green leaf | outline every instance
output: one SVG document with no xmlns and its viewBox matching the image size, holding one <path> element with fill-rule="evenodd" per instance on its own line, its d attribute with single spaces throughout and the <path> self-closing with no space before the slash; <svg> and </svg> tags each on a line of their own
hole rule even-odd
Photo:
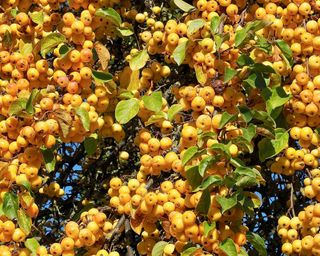
<svg viewBox="0 0 320 256">
<path fill-rule="evenodd" d="M 18 10 L 16 6 L 14 9 L 13 7 L 10 11 L 10 15 L 14 18 L 17 16 L 18 12 Z"/>
<path fill-rule="evenodd" d="M 252 138 L 256 135 L 256 126 L 253 124 L 248 124 L 250 125 L 246 128 L 241 128 L 242 132 L 242 137 L 248 141 L 249 142 L 251 142 Z"/>
<path fill-rule="evenodd" d="M 267 111 L 271 116 L 274 119 L 276 119 L 280 113 L 279 111 L 275 112 L 274 111 L 280 107 L 281 107 L 281 111 L 285 103 L 287 103 L 291 97 L 291 95 L 287 94 L 284 90 L 282 86 L 278 86 L 280 87 L 266 88 L 262 91 L 262 95 L 264 99 L 266 102 L 266 107 Z"/>
<path fill-rule="evenodd" d="M 35 23 L 39 25 L 40 24 L 42 25 L 44 22 L 44 16 L 43 12 L 34 12 L 30 13 L 29 11 L 29 16 L 32 20 Z"/>
<path fill-rule="evenodd" d="M 139 52 L 135 55 L 132 58 L 129 62 L 130 67 L 132 71 L 138 70 L 144 67 L 149 59 L 150 58 L 146 49 L 143 50 Z"/>
<path fill-rule="evenodd" d="M 258 72 L 251 72 L 249 76 L 244 80 L 243 81 L 244 85 L 246 85 L 252 88 L 254 88 L 263 89 L 267 87 L 266 80 L 265 82 L 264 77 L 262 73 Z"/>
<path fill-rule="evenodd" d="M 179 112 L 183 110 L 183 106 L 180 104 L 174 104 L 170 106 L 170 109 L 169 107 L 167 114 L 168 112 L 168 120 L 171 121 L 172 121 Z"/>
<path fill-rule="evenodd" d="M 238 158 L 231 158 L 230 160 L 230 164 L 235 167 L 237 167 L 244 166 L 245 164 L 243 161 Z"/>
<path fill-rule="evenodd" d="M 151 256 L 161 256 L 163 255 L 163 251 L 165 247 L 165 246 L 169 243 L 164 241 L 161 241 L 157 242 L 154 246 L 152 250 Z"/>
<path fill-rule="evenodd" d="M 151 124 L 156 123 L 160 121 L 162 121 L 166 119 L 167 119 L 167 114 L 165 112 L 161 111 L 157 113 L 150 116 L 150 117 L 145 124 L 147 126 Z"/>
<path fill-rule="evenodd" d="M 133 35 L 134 33 L 132 30 L 128 29 L 121 28 L 117 28 L 117 30 L 120 35 L 120 36 L 125 37 L 127 37 Z"/>
<path fill-rule="evenodd" d="M 236 180 L 235 186 L 240 188 L 244 188 L 253 187 L 259 185 L 259 183 L 257 179 L 249 176 L 241 176 L 243 177 L 238 177 Z"/>
<path fill-rule="evenodd" d="M 202 194 L 196 208 L 196 211 L 203 215 L 207 215 L 208 212 L 211 205 L 211 201 L 210 192 L 208 188 L 204 190 L 203 190 Z"/>
<path fill-rule="evenodd" d="M 236 247 L 233 240 L 229 238 L 226 239 L 222 242 L 219 244 L 219 248 L 228 256 L 236 256 L 238 255 Z"/>
<path fill-rule="evenodd" d="M 201 161 L 199 165 L 199 172 L 202 177 L 205 175 L 206 170 L 220 159 L 218 156 L 209 156 L 205 158 L 201 160 Z"/>
<path fill-rule="evenodd" d="M 238 47 L 239 46 L 244 42 L 248 35 L 248 33 L 246 29 L 242 29 L 238 31 L 237 31 L 235 35 L 235 47 Z"/>
<path fill-rule="evenodd" d="M 42 155 L 44 160 L 46 169 L 49 173 L 55 170 L 56 160 L 52 149 L 42 148 L 41 149 Z"/>
<path fill-rule="evenodd" d="M 78 115 L 85 130 L 88 131 L 90 130 L 90 119 L 88 111 L 86 109 L 79 107 L 75 109 L 76 114 Z"/>
<path fill-rule="evenodd" d="M 187 31 L 188 34 L 191 35 L 200 30 L 206 23 L 204 19 L 194 19 L 196 20 L 192 20 L 189 24 Z"/>
<path fill-rule="evenodd" d="M 7 217 L 12 220 L 12 219 L 17 218 L 17 212 L 19 208 L 19 200 L 17 195 L 11 192 L 6 192 L 4 196 L 2 209 L 6 217 Z"/>
<path fill-rule="evenodd" d="M 59 58 L 61 59 L 65 58 L 72 49 L 72 48 L 67 45 L 68 44 L 63 44 L 63 45 L 59 47 L 59 54 L 60 54 Z"/>
<path fill-rule="evenodd" d="M 35 110 L 34 112 L 34 104 L 35 100 L 39 94 L 39 90 L 37 89 L 33 89 L 26 104 L 26 112 L 29 114 L 34 114 Z"/>
<path fill-rule="evenodd" d="M 207 75 L 204 71 L 202 66 L 200 65 L 196 65 L 198 64 L 194 65 L 194 67 L 196 75 L 197 81 L 202 85 L 204 85 L 206 83 L 207 79 Z"/>
<path fill-rule="evenodd" d="M 173 52 L 173 57 L 178 66 L 180 66 L 183 62 L 185 60 L 186 52 L 188 45 L 189 40 L 186 40 L 178 45 Z"/>
<path fill-rule="evenodd" d="M 248 241 L 252 244 L 255 249 L 259 254 L 259 256 L 267 256 L 267 252 L 265 242 L 263 238 L 257 234 L 249 231 L 249 232 L 246 233 L 246 237 Z"/>
<path fill-rule="evenodd" d="M 254 63 L 253 59 L 249 57 L 249 56 L 245 54 L 241 54 L 238 58 L 237 61 L 238 66 L 240 66 L 240 67 L 253 65 Z"/>
<path fill-rule="evenodd" d="M 139 102 L 137 99 L 133 98 L 134 99 L 124 100 L 120 101 L 117 105 L 115 111 L 115 117 L 117 121 L 121 124 L 125 124 L 127 123 L 138 114 L 139 110 Z"/>
<path fill-rule="evenodd" d="M 207 237 L 210 231 L 214 230 L 216 227 L 216 222 L 211 223 L 211 224 L 206 221 L 204 223 L 204 236 Z"/>
<path fill-rule="evenodd" d="M 187 13 L 196 9 L 195 8 L 194 6 L 189 4 L 182 0 L 175 0 L 173 1 L 175 5 L 183 11 Z"/>
<path fill-rule="evenodd" d="M 229 149 L 229 145 L 226 145 L 221 143 L 218 143 L 214 144 L 209 148 L 213 150 L 219 151 L 223 154 L 229 159 L 231 158 L 230 152 Z"/>
<path fill-rule="evenodd" d="M 24 98 L 19 98 L 11 104 L 9 108 L 9 114 L 10 116 L 14 115 L 18 115 L 27 108 L 26 107 L 26 106 L 28 99 Z"/>
<path fill-rule="evenodd" d="M 84 146 L 85 150 L 88 155 L 92 155 L 96 152 L 98 144 L 98 135 L 95 133 L 93 134 L 88 137 L 86 137 L 83 143 L 84 143 Z"/>
<path fill-rule="evenodd" d="M 235 37 L 235 47 L 239 47 L 241 45 L 254 37 L 256 31 L 257 31 L 271 24 L 273 22 L 262 20 L 255 20 L 257 21 L 249 22 L 247 23 L 244 28 L 241 29 L 236 32 Z"/>
<path fill-rule="evenodd" d="M 30 234 L 31 229 L 32 225 L 32 221 L 30 216 L 26 214 L 26 213 L 23 209 L 19 209 L 17 213 L 17 220 L 18 224 L 21 229 L 26 235 Z"/>
<path fill-rule="evenodd" d="M 220 129 L 224 128 L 227 123 L 235 121 L 237 118 L 237 114 L 232 115 L 227 112 L 224 112 L 222 115 L 221 120 L 219 125 L 219 129 Z"/>
<path fill-rule="evenodd" d="M 230 34 L 225 34 L 221 35 L 219 34 L 215 34 L 214 36 L 214 40 L 216 45 L 216 49 L 219 50 L 223 42 L 226 42 L 224 41 L 229 40 L 230 36 Z"/>
<path fill-rule="evenodd" d="M 269 127 L 275 128 L 276 126 L 276 124 L 273 118 L 266 112 L 262 111 L 252 110 L 253 115 L 253 119 L 255 119 L 263 122 L 266 126 L 271 126 Z"/>
<path fill-rule="evenodd" d="M 48 53 L 49 53 L 57 46 L 61 43 L 65 42 L 66 40 L 65 36 L 59 33 L 54 32 L 44 37 L 40 42 L 40 52 L 43 58 Z"/>
<path fill-rule="evenodd" d="M 215 34 L 219 31 L 218 30 L 220 23 L 220 17 L 218 16 L 213 16 L 211 20 L 211 21 L 210 25 L 211 33 Z"/>
<path fill-rule="evenodd" d="M 289 45 L 283 40 L 279 40 L 281 39 L 275 41 L 275 42 L 277 46 L 281 51 L 286 59 L 290 65 L 291 66 L 292 66 L 294 62 L 293 63 L 293 59 L 292 55 L 293 57 L 292 51 Z"/>
<path fill-rule="evenodd" d="M 20 183 L 23 187 L 29 191 L 31 191 L 31 185 L 29 181 L 27 180 L 22 180 Z"/>
<path fill-rule="evenodd" d="M 272 46 L 268 41 L 267 39 L 262 36 L 258 35 L 257 34 L 257 39 L 256 41 L 257 45 L 256 45 L 258 49 L 262 50 L 264 52 L 269 55 L 273 54 L 272 53 Z"/>
<path fill-rule="evenodd" d="M 117 11 L 112 8 L 100 8 L 95 12 L 95 16 L 97 16 L 104 17 L 108 19 L 118 27 L 120 27 L 122 20 L 120 15 Z"/>
<path fill-rule="evenodd" d="M 232 208 L 237 205 L 237 201 L 236 197 L 233 196 L 228 198 L 223 196 L 218 195 L 216 198 L 217 201 L 222 208 L 222 214 L 231 209 Z"/>
<path fill-rule="evenodd" d="M 275 128 L 275 139 L 264 138 L 258 143 L 259 153 L 259 158 L 262 162 L 269 158 L 270 158 L 278 154 L 284 149 L 288 146 L 289 134 L 286 130 L 281 128 L 277 128 L 276 130 Z"/>
<path fill-rule="evenodd" d="M 219 16 L 213 16 L 211 20 L 210 27 L 212 35 L 213 34 L 215 34 L 219 32 L 219 27 L 221 23 L 226 17 L 227 16 L 223 13 Z"/>
<path fill-rule="evenodd" d="M 253 116 L 252 112 L 251 112 L 250 108 L 246 107 L 248 106 L 243 105 L 238 107 L 239 111 L 240 112 L 243 119 L 246 123 L 248 123 L 252 120 Z"/>
<path fill-rule="evenodd" d="M 100 71 L 92 70 L 92 77 L 96 80 L 94 81 L 102 83 L 110 81 L 114 78 L 113 77 L 110 73 Z"/>
<path fill-rule="evenodd" d="M 130 91 L 126 91 L 122 92 L 119 96 L 119 99 L 130 99 L 134 97 L 134 94 Z"/>
<path fill-rule="evenodd" d="M 183 166 L 187 164 L 198 152 L 199 151 L 197 146 L 191 146 L 193 147 L 189 147 L 184 153 L 182 159 L 182 164 Z"/>
<path fill-rule="evenodd" d="M 275 73 L 274 69 L 271 66 L 263 64 L 264 63 L 256 63 L 252 66 L 252 70 L 256 72 L 267 73 L 265 74 Z"/>
<path fill-rule="evenodd" d="M 91 209 L 96 206 L 92 203 L 89 203 L 82 208 L 80 209 L 82 210 L 78 211 L 75 213 L 74 214 L 71 218 L 71 220 L 77 222 L 80 218 L 82 213 Z"/>
<path fill-rule="evenodd" d="M 192 188 L 192 189 L 196 189 L 200 185 L 202 181 L 202 177 L 199 173 L 198 168 L 198 166 L 192 166 L 186 170 L 186 177 L 188 181 Z"/>
<path fill-rule="evenodd" d="M 36 252 L 38 247 L 40 246 L 39 242 L 34 238 L 31 238 L 27 239 L 24 243 L 25 247 L 31 251 L 31 256 L 36 256 L 37 254 Z"/>
<path fill-rule="evenodd" d="M 196 251 L 200 249 L 196 247 L 190 247 L 188 248 L 182 252 L 181 252 L 180 256 L 193 256 Z"/>
<path fill-rule="evenodd" d="M 7 29 L 4 34 L 2 39 L 2 43 L 5 48 L 11 48 L 12 46 L 13 40 L 12 35 Z"/>
<path fill-rule="evenodd" d="M 241 248 L 240 253 L 238 253 L 238 256 L 248 256 L 248 254 L 244 248 Z"/>
<path fill-rule="evenodd" d="M 224 83 L 227 83 L 233 79 L 238 73 L 237 71 L 231 68 L 226 68 L 224 75 Z"/>
<path fill-rule="evenodd" d="M 157 112 L 161 110 L 162 106 L 162 92 L 160 91 L 156 91 L 158 92 L 153 92 L 152 94 L 148 96 L 146 95 L 142 97 L 143 103 L 144 101 L 144 106 L 149 110 L 155 112 Z"/>
<path fill-rule="evenodd" d="M 25 43 L 20 50 L 20 53 L 25 57 L 31 53 L 32 53 L 33 47 L 31 43 Z"/>
<path fill-rule="evenodd" d="M 222 182 L 222 178 L 220 176 L 216 175 L 212 175 L 208 177 L 203 181 L 202 181 L 201 185 L 200 185 L 194 190 L 192 191 L 195 192 L 200 191 L 205 189 L 211 186 L 217 186 L 221 184 Z"/>
</svg>

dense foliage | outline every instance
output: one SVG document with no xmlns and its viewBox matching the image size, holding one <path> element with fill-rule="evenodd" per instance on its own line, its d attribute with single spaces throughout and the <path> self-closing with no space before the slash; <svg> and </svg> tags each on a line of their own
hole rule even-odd
<svg viewBox="0 0 320 256">
<path fill-rule="evenodd" d="M 0 0 L 0 256 L 91 256 L 148 255 L 152 256 L 257 255 L 320 255 L 320 42 L 320 0 L 174 0 L 170 1 L 150 0 Z"/>
</svg>

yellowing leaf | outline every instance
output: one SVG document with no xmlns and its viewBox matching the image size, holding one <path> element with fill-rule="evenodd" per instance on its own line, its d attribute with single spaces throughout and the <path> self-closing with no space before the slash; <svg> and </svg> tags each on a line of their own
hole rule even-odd
<svg viewBox="0 0 320 256">
<path fill-rule="evenodd" d="M 136 90 L 140 89 L 139 88 L 139 82 L 140 84 L 139 77 L 140 72 L 139 70 L 135 70 L 134 72 L 133 70 L 130 76 L 130 82 L 127 88 L 127 90 L 131 91 Z"/>
<path fill-rule="evenodd" d="M 198 65 L 195 65 L 194 68 L 195 68 L 196 76 L 197 79 L 200 84 L 203 85 L 206 83 L 207 79 L 207 75 L 203 70 L 202 66 Z"/>
<path fill-rule="evenodd" d="M 125 124 L 127 123 L 138 114 L 139 110 L 139 102 L 137 99 L 133 98 L 128 100 L 123 100 L 118 103 L 115 110 L 115 117 L 117 121 L 121 124 Z"/>
<path fill-rule="evenodd" d="M 31 217 L 27 215 L 25 211 L 23 209 L 19 209 L 18 211 L 17 218 L 18 224 L 22 231 L 27 235 L 30 233 L 32 224 Z"/>
<path fill-rule="evenodd" d="M 40 52 L 43 57 L 45 57 L 46 54 L 50 52 L 57 46 L 61 43 L 65 42 L 66 39 L 65 36 L 59 33 L 54 32 L 41 39 L 40 44 L 41 42 L 41 47 Z"/>
<path fill-rule="evenodd" d="M 37 24 L 43 24 L 44 22 L 44 15 L 42 11 L 40 12 L 35 12 L 29 13 L 29 15 L 33 22 Z"/>
<path fill-rule="evenodd" d="M 110 60 L 110 53 L 108 49 L 101 43 L 100 42 L 96 42 L 94 45 L 94 49 L 96 50 L 98 57 L 99 58 L 102 69 L 102 70 L 106 70 L 107 67 Z"/>
<path fill-rule="evenodd" d="M 131 70 L 136 71 L 134 70 L 138 70 L 144 67 L 149 59 L 149 56 L 147 50 L 143 50 L 133 56 L 129 63 Z"/>
<path fill-rule="evenodd" d="M 32 53 L 33 47 L 31 43 L 23 43 L 22 45 L 21 43 L 21 47 L 19 47 L 20 52 L 24 57 Z M 23 42 L 22 40 L 19 42 Z M 20 44 L 18 45 L 20 46 Z"/>
<path fill-rule="evenodd" d="M 88 111 L 86 109 L 82 108 L 81 109 L 80 107 L 76 109 L 76 113 L 79 117 L 85 130 L 88 131 L 90 130 L 90 120 Z"/>
<path fill-rule="evenodd" d="M 99 8 L 95 13 L 95 15 L 100 17 L 104 17 L 108 19 L 118 27 L 121 25 L 122 21 L 120 14 L 115 10 L 112 8 Z"/>
</svg>

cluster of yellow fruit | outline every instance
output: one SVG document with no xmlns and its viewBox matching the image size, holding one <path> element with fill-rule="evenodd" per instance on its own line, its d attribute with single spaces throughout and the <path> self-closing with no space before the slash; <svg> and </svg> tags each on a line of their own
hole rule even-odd
<svg viewBox="0 0 320 256">
<path fill-rule="evenodd" d="M 288 147 L 284 152 L 284 155 L 276 158 L 275 160 L 276 161 L 271 164 L 271 171 L 275 173 L 287 175 L 293 175 L 296 171 L 300 171 L 305 169 L 305 167 L 309 167 L 314 168 L 318 167 L 319 163 L 318 164 L 319 150 L 317 149 L 311 150 L 303 148 L 304 149 L 296 149 L 292 147 Z"/>
<path fill-rule="evenodd" d="M 320 179 L 319 178 L 320 174 L 320 170 L 318 169 L 314 169 L 310 171 L 311 177 L 308 177 L 304 179 L 304 185 L 305 187 L 303 189 L 304 194 L 307 198 L 311 199 L 315 198 L 318 202 L 320 201 L 319 190 Z"/>
<path fill-rule="evenodd" d="M 84 45 L 91 44 L 95 37 L 95 33 L 93 32 L 94 28 L 91 24 L 93 20 L 92 15 L 89 10 L 83 10 L 81 13 L 79 18 L 76 18 L 73 13 L 69 12 L 65 13 L 62 17 L 63 25 L 61 28 L 61 32 L 68 40 L 76 45 Z M 74 53 L 69 55 L 69 59 L 72 63 L 76 63 L 83 62 L 90 62 L 91 60 L 90 55 L 92 58 L 92 53 L 87 50 L 83 50 L 81 54 L 82 55 Z"/>
<path fill-rule="evenodd" d="M 0 14 L 0 112 L 1 116 L 0 127 L 0 141 L 1 175 L 0 202 L 3 206 L 7 193 L 17 193 L 19 211 L 25 213 L 27 221 L 38 216 L 39 209 L 29 189 L 35 189 L 51 198 L 64 196 L 64 191 L 56 181 L 42 187 L 43 180 L 47 173 L 45 169 L 45 158 L 41 150 L 49 150 L 56 157 L 54 147 L 58 141 L 82 143 L 87 136 L 94 136 L 96 132 L 102 135 L 110 135 L 109 130 L 113 127 L 111 135 L 118 140 L 124 139 L 124 132 L 120 124 L 114 124 L 112 114 L 116 105 L 117 90 L 112 90 L 103 82 L 94 80 L 94 73 L 93 68 L 99 69 L 99 64 L 94 66 L 93 49 L 107 51 L 104 45 L 95 40 L 98 21 L 109 23 L 108 31 L 114 33 L 115 29 L 113 23 L 95 15 L 96 8 L 116 5 L 118 1 L 105 1 L 96 5 L 87 1 L 69 1 L 70 11 L 62 15 L 59 7 L 66 1 L 27 1 L 1 1 L 1 9 L 6 11 Z M 43 246 L 38 248 L 37 255 L 75 255 L 74 248 L 85 247 L 94 247 L 104 239 L 106 234 L 113 228 L 113 223 L 108 221 L 103 213 L 97 213 L 96 209 L 89 212 L 87 216 L 83 213 L 81 227 L 76 223 L 69 223 L 66 230 L 68 237 L 50 247 L 49 251 Z M 30 232 L 22 231 L 21 222 L 14 218 L 9 219 L 1 212 L 0 240 L 6 244 L 0 248 L 0 255 L 30 255 L 30 249 L 20 248 Z M 89 254 L 103 256 L 108 255 L 115 256 L 120 255 L 115 252 L 100 251 L 96 250 Z M 81 8 L 86 8 L 78 13 L 73 10 Z M 100 36 L 106 33 L 101 31 Z"/>
<path fill-rule="evenodd" d="M 288 102 L 287 107 L 289 111 L 293 111 L 294 112 L 288 115 L 287 120 L 290 125 L 301 127 L 308 126 L 312 128 L 319 126 L 318 116 L 319 110 L 319 97 L 320 76 L 314 76 L 312 80 L 307 73 L 303 70 L 299 70 L 295 78 L 290 85 L 289 90 L 294 97 Z"/>
<path fill-rule="evenodd" d="M 171 73 L 171 68 L 166 65 L 161 65 L 161 63 L 155 61 L 151 63 L 149 67 L 146 67 L 141 70 L 141 76 L 139 79 L 139 84 L 138 88 L 140 91 L 146 89 L 150 89 L 154 84 L 158 82 L 162 79 L 167 78 Z M 130 83 L 130 80 L 128 80 L 128 77 L 131 77 L 132 73 L 133 72 L 129 66 L 127 66 L 118 74 L 119 84 L 120 82 L 120 87 L 124 89 L 127 89 Z M 126 60 L 129 62 L 138 52 L 138 50 L 136 49 L 131 49 L 130 54 L 126 56 Z"/>
<path fill-rule="evenodd" d="M 221 212 L 220 206 L 215 200 L 215 195 L 224 195 L 228 193 L 228 188 L 221 187 L 219 193 L 213 192 L 211 196 L 211 205 L 208 214 L 208 220 L 219 223 L 219 229 L 215 228 L 210 231 L 205 235 L 203 222 L 197 223 L 197 216 L 195 213 L 195 209 L 202 195 L 202 191 L 193 192 L 191 187 L 185 179 L 179 179 L 174 182 L 168 181 L 161 182 L 160 189 L 149 193 L 144 183 L 140 183 L 135 179 L 129 179 L 128 184 L 125 186 L 120 178 L 112 178 L 110 181 L 110 188 L 108 193 L 111 197 L 110 202 L 110 206 L 117 209 L 118 213 L 130 215 L 132 222 L 136 221 L 143 220 L 141 228 L 149 235 L 159 232 L 156 224 L 159 218 L 168 223 L 168 227 L 166 231 L 171 236 L 176 238 L 178 242 L 186 244 L 190 241 L 197 243 L 202 244 L 207 251 L 220 252 L 219 246 L 219 242 L 227 238 L 232 238 L 238 246 L 238 250 L 247 241 L 245 236 L 246 228 L 242 227 L 240 232 L 233 232 L 230 226 L 242 219 L 243 213 L 240 209 L 234 208 L 224 213 Z M 154 237 L 148 237 L 147 241 L 143 240 L 137 248 L 142 255 L 148 254 L 155 243 Z"/>
<path fill-rule="evenodd" d="M 204 86 L 202 87 L 193 85 L 181 86 L 175 94 L 175 96 L 185 111 L 192 110 L 194 113 L 194 117 L 195 121 L 200 115 L 208 115 L 212 116 L 216 108 L 217 109 L 222 109 L 231 113 L 236 113 L 237 111 L 236 106 L 245 102 L 245 97 L 240 88 L 236 86 L 229 86 L 222 90 L 222 92 L 216 92 L 212 86 Z M 199 121 L 199 126 L 201 123 L 205 123 L 207 125 L 198 127 L 199 128 L 205 131 L 210 130 L 210 128 L 217 129 L 217 123 L 212 119 L 212 128 L 207 116 L 202 116 Z M 224 87 L 222 80 L 220 86 Z M 200 120 L 203 120 L 207 122 L 202 122 Z"/>
<path fill-rule="evenodd" d="M 44 194 L 51 198 L 56 197 L 60 197 L 64 195 L 64 191 L 57 182 L 53 182 L 48 185 L 43 186 L 39 189 L 39 193 L 42 194 Z"/>
<path fill-rule="evenodd" d="M 304 210 L 299 212 L 298 217 L 290 218 L 286 216 L 281 216 L 278 221 L 278 234 L 281 238 L 283 243 L 282 248 L 282 252 L 288 255 L 292 255 L 296 254 L 303 255 L 319 255 L 320 251 L 319 242 L 320 237 L 318 232 L 320 225 L 320 204 L 318 203 L 316 204 L 307 206 Z"/>
<path fill-rule="evenodd" d="M 79 223 L 70 220 L 65 227 L 65 237 L 58 243 L 51 244 L 49 250 L 44 246 L 38 246 L 36 249 L 36 254 L 42 256 L 57 255 L 75 255 L 75 250 L 78 248 L 87 247 L 89 249 L 86 255 L 91 256 L 121 256 L 118 252 L 114 251 L 110 252 L 104 249 L 101 249 L 105 240 L 116 225 L 117 221 L 108 220 L 104 213 L 95 208 L 93 208 L 88 211 L 81 214 Z M 18 242 L 24 242 L 26 236 L 20 228 L 16 228 L 14 223 L 10 220 L 0 221 L 1 227 L 1 242 L 7 242 L 11 241 Z M 17 248 L 12 245 L 2 245 L 0 249 L 1 255 L 8 256 L 12 255 L 13 251 L 17 250 L 19 255 L 30 255 L 30 251 L 25 248 Z"/>
<path fill-rule="evenodd" d="M 210 24 L 211 19 L 215 16 L 221 15 L 223 13 L 227 14 L 227 18 L 231 23 L 239 20 L 238 11 L 244 8 L 244 5 L 239 6 L 229 1 L 197 1 L 195 6 L 197 10 L 185 16 L 184 22 L 178 22 L 172 19 L 164 23 L 156 20 L 156 17 L 147 18 L 141 13 L 137 14 L 136 19 L 141 23 L 146 23 L 146 30 L 140 34 L 141 40 L 146 44 L 148 52 L 152 55 L 159 54 L 163 54 L 167 63 L 175 63 L 173 54 L 177 46 L 185 43 L 189 41 L 185 60 L 183 62 L 193 68 L 196 65 L 200 66 L 208 78 L 213 78 L 218 74 L 224 73 L 225 67 L 234 65 L 239 55 L 239 49 L 230 49 L 234 42 L 235 34 L 234 26 L 228 24 L 223 26 L 220 32 L 229 34 L 229 40 L 224 41 L 218 49 L 215 42 L 211 37 Z M 199 26 L 195 31 L 192 27 L 192 21 L 202 22 Z M 215 57 L 217 53 L 221 53 L 220 58 Z M 159 10 L 154 9 L 156 14 Z M 229 50 L 228 53 L 224 51 Z"/>
<path fill-rule="evenodd" d="M 302 149 L 297 149 L 293 147 L 289 147 L 285 149 L 282 156 L 277 157 L 271 165 L 271 171 L 275 173 L 289 175 L 294 175 L 295 171 L 299 171 L 303 170 L 307 167 L 316 168 L 319 166 L 318 158 L 320 157 L 319 150 L 319 142 L 320 136 L 317 132 L 312 130 L 309 126 L 297 127 L 299 126 L 293 126 L 290 131 L 290 136 L 297 144 L 298 142 Z"/>
</svg>

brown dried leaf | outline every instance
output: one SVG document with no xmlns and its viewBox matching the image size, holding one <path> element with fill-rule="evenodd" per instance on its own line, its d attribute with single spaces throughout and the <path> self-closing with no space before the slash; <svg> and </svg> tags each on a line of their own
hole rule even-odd
<svg viewBox="0 0 320 256">
<path fill-rule="evenodd" d="M 34 56 L 37 56 L 41 49 L 41 42 L 40 41 L 35 44 L 32 52 Z"/>
<path fill-rule="evenodd" d="M 137 219 L 131 218 L 130 220 L 130 224 L 131 228 L 136 234 L 140 235 L 142 231 L 144 222 L 144 218 L 135 218 Z"/>
<path fill-rule="evenodd" d="M 2 177 L 3 172 L 6 170 L 9 165 L 9 163 L 8 162 L 0 161 L 0 177 Z"/>
<path fill-rule="evenodd" d="M 94 49 L 96 50 L 98 57 L 99 58 L 102 69 L 102 70 L 106 70 L 107 67 L 110 60 L 110 53 L 108 49 L 100 42 L 96 42 L 94 45 Z"/>
<path fill-rule="evenodd" d="M 167 239 L 171 238 L 170 227 L 170 221 L 166 220 L 162 220 L 164 221 L 161 221 L 161 224 L 165 232 L 165 239 Z"/>
<path fill-rule="evenodd" d="M 70 114 L 66 111 L 61 109 L 57 109 L 56 111 L 55 109 L 55 114 L 57 118 L 57 121 L 59 124 L 63 137 L 67 137 L 68 134 L 71 126 L 72 124 L 72 118 Z"/>
</svg>

